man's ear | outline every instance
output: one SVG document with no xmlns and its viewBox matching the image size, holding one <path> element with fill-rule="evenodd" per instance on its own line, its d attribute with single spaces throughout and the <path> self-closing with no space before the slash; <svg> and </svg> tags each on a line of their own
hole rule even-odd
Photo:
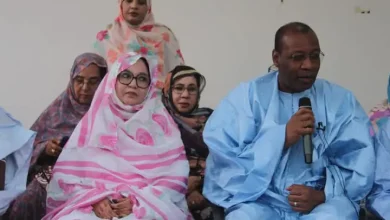
<svg viewBox="0 0 390 220">
<path fill-rule="evenodd" d="M 274 66 L 278 68 L 279 66 L 280 53 L 278 52 L 274 49 L 272 52 L 272 58 Z"/>
</svg>

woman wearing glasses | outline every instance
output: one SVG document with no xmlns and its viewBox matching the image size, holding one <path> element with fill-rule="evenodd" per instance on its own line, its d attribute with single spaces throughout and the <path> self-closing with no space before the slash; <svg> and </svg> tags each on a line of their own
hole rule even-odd
<svg viewBox="0 0 390 220">
<path fill-rule="evenodd" d="M 203 181 L 205 165 L 205 159 L 208 154 L 208 149 L 203 140 L 201 132 L 207 119 L 212 114 L 212 109 L 206 108 L 198 108 L 201 93 L 206 85 L 205 77 L 198 72 L 192 67 L 181 65 L 172 70 L 167 76 L 165 83 L 163 100 L 166 107 L 169 111 L 174 120 L 178 125 L 181 132 L 181 136 L 185 147 L 190 166 L 190 173 L 187 196 L 187 202 L 193 217 L 197 220 L 211 219 L 212 216 L 211 209 L 202 194 Z"/>
<path fill-rule="evenodd" d="M 46 108 L 30 129 L 36 131 L 37 135 L 34 144 L 34 148 L 33 155 L 31 160 L 29 176 L 29 184 L 25 193 L 18 197 L 8 211 L 9 219 L 27 220 L 39 220 L 46 214 L 46 187 L 51 175 L 51 169 L 60 154 L 68 136 L 70 136 L 77 124 L 88 110 L 95 92 L 100 82 L 107 72 L 107 65 L 105 61 L 101 56 L 91 53 L 84 53 L 77 57 L 70 72 L 70 81 L 66 90 Z"/>
<path fill-rule="evenodd" d="M 48 214 L 42 219 L 46 220 L 53 219 L 68 220 L 81 219 L 85 220 L 100 219 L 162 219 L 189 219 L 190 215 L 186 202 L 185 195 L 189 169 L 180 133 L 163 104 L 161 100 L 161 90 L 156 87 L 158 72 L 156 67 L 158 61 L 156 56 L 143 56 L 132 52 L 119 58 L 113 65 L 109 73 L 101 83 L 92 102 L 91 109 L 80 122 L 75 129 L 53 170 L 53 176 L 48 187 L 47 209 Z"/>
</svg>

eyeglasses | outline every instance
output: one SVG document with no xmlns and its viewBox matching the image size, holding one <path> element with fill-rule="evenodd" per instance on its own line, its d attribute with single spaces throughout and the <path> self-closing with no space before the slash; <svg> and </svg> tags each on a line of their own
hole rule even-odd
<svg viewBox="0 0 390 220">
<path fill-rule="evenodd" d="M 133 80 L 134 79 L 135 79 L 137 87 L 145 89 L 149 87 L 151 82 L 150 79 L 146 73 L 141 73 L 139 74 L 135 77 L 130 71 L 126 70 L 125 70 L 118 75 L 118 80 L 121 84 L 126 85 L 130 85 Z"/>
<path fill-rule="evenodd" d="M 299 53 L 293 54 L 289 58 L 295 62 L 299 63 L 303 63 L 305 60 L 309 58 L 311 62 L 320 63 L 323 59 L 325 55 L 323 52 L 319 51 L 315 52 L 308 54 Z"/>
<path fill-rule="evenodd" d="M 175 93 L 180 95 L 184 93 L 185 90 L 187 90 L 188 94 L 191 95 L 197 95 L 198 93 L 198 88 L 195 86 L 190 86 L 186 87 L 183 85 L 177 85 L 173 87 L 172 91 Z"/>
<path fill-rule="evenodd" d="M 271 72 L 276 71 L 279 69 L 274 65 L 276 64 L 272 64 L 272 65 L 268 67 L 268 72 Z"/>
<path fill-rule="evenodd" d="M 95 87 L 98 86 L 101 80 L 100 78 L 95 78 L 85 79 L 84 77 L 78 76 L 77 77 L 73 79 L 73 80 L 77 87 L 78 86 L 82 86 L 86 85 L 91 87 Z"/>
</svg>

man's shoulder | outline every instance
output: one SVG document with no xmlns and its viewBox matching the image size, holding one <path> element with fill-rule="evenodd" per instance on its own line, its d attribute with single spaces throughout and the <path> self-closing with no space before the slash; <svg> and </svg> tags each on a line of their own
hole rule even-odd
<svg viewBox="0 0 390 220">
<path fill-rule="evenodd" d="M 327 110 L 333 113 L 337 113 L 337 115 L 342 116 L 356 115 L 358 110 L 359 114 L 364 114 L 366 117 L 366 114 L 360 103 L 356 97 L 353 92 L 337 84 L 328 81 L 323 79 L 318 79 L 314 87 L 315 89 L 314 91 L 315 95 L 318 99 L 318 104 L 321 105 L 327 106 Z"/>
<path fill-rule="evenodd" d="M 334 95 L 340 98 L 344 98 L 346 96 L 353 96 L 353 92 L 337 84 L 324 79 L 317 79 L 315 83 L 315 87 L 317 88 L 321 88 L 321 89 L 325 94 L 330 95 Z"/>
<path fill-rule="evenodd" d="M 249 81 L 249 83 L 254 84 L 260 85 L 261 84 L 269 84 L 273 82 L 277 79 L 277 72 L 272 72 L 261 76 L 259 76 Z"/>
<path fill-rule="evenodd" d="M 253 93 L 257 93 L 260 90 L 266 91 L 270 91 L 271 87 L 272 87 L 277 84 L 273 82 L 277 79 L 277 75 L 276 72 L 272 72 L 274 73 L 268 73 L 264 75 L 254 78 L 244 82 L 242 82 L 232 90 L 231 91 L 228 96 L 229 98 L 233 97 L 245 95 L 253 95 Z"/>
<path fill-rule="evenodd" d="M 277 72 L 273 72 L 260 76 L 259 76 L 248 81 L 241 84 L 243 85 L 240 86 L 243 86 L 247 88 L 250 91 L 255 92 L 252 90 L 257 90 L 255 91 L 261 90 L 268 91 L 276 85 L 277 85 L 276 80 L 277 82 Z"/>
</svg>

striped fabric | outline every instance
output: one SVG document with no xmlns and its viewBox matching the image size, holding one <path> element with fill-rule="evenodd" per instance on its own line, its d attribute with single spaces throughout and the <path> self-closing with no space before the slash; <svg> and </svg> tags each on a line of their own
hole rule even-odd
<svg viewBox="0 0 390 220">
<path fill-rule="evenodd" d="M 142 56 L 131 53 L 117 61 L 96 92 L 90 109 L 77 126 L 59 158 L 53 170 L 53 176 L 48 188 L 47 208 L 48 212 L 44 219 L 84 219 L 82 220 L 97 219 L 92 209 L 92 205 L 108 197 L 117 198 L 121 196 L 129 197 L 133 203 L 133 213 L 123 219 L 160 219 L 179 220 L 191 218 L 187 208 L 185 197 L 189 168 L 179 130 L 167 111 L 161 101 L 161 92 L 156 88 L 157 74 L 157 58 L 151 57 L 144 57 L 149 63 L 152 82 L 146 100 L 142 104 L 135 106 L 124 106 L 119 100 L 115 93 L 115 85 L 118 75 L 121 71 L 139 60 Z"/>
</svg>

